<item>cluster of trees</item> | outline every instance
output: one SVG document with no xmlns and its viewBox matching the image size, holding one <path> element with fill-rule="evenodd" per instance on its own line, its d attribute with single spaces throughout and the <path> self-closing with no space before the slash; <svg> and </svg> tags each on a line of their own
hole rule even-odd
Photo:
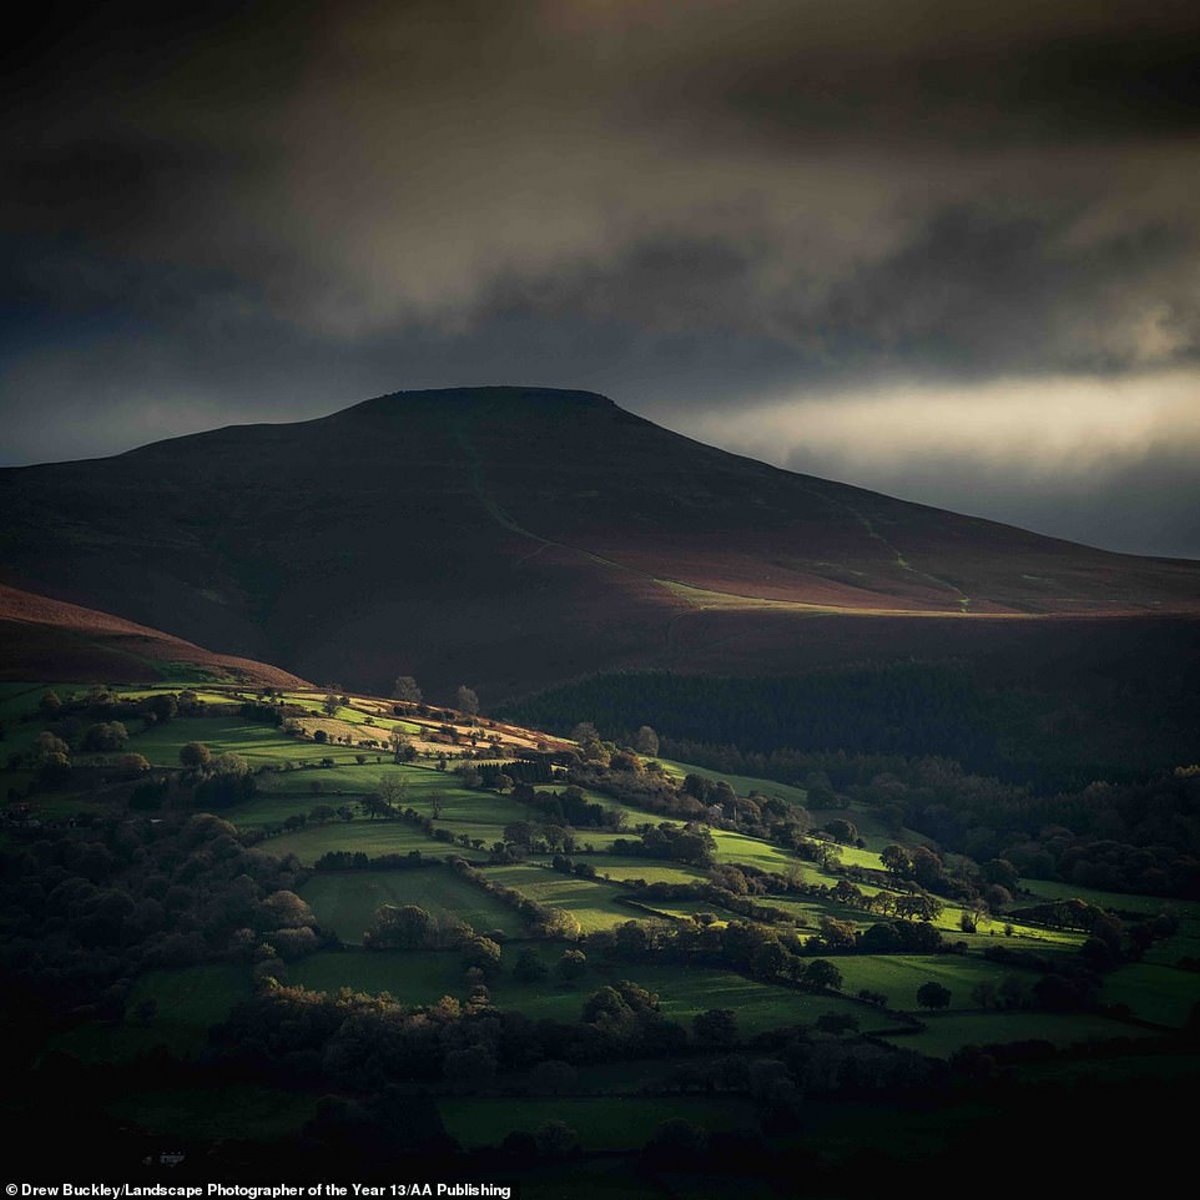
<svg viewBox="0 0 1200 1200">
<path fill-rule="evenodd" d="M 257 791 L 257 785 L 248 762 L 238 754 L 228 752 L 214 756 L 206 744 L 194 741 L 183 745 L 179 752 L 179 760 L 189 778 L 195 781 L 192 800 L 193 807 L 209 810 L 222 810 L 252 799 Z"/>
<path fill-rule="evenodd" d="M 296 892 L 299 868 L 294 859 L 282 861 L 242 847 L 232 826 L 212 815 L 202 814 L 183 820 L 112 819 L 70 829 L 47 831 L 40 838 L 0 852 L 0 894 L 5 936 L 0 944 L 0 970 L 14 995 L 37 998 L 37 1006 L 58 1014 L 80 1008 L 84 1015 L 120 1015 L 134 977 L 149 967 L 186 965 L 218 959 L 251 961 L 265 973 L 283 970 L 282 961 L 315 951 L 330 940 Z"/>
<path fill-rule="evenodd" d="M 877 1089 L 925 1081 L 937 1067 L 916 1055 L 860 1043 L 829 1041 L 798 1028 L 777 1047 L 778 1058 L 753 1060 L 733 1054 L 739 1045 L 735 1017 L 728 1009 L 699 1013 L 689 1028 L 664 1016 L 658 995 L 632 981 L 618 980 L 585 996 L 578 1022 L 533 1021 L 518 1013 L 493 1009 L 485 986 L 476 988 L 465 1003 L 447 996 L 429 1006 L 406 1007 L 387 997 L 342 992 L 335 996 L 276 985 L 239 1004 L 213 1035 L 213 1048 L 223 1058 L 280 1077 L 327 1082 L 380 1094 L 396 1081 L 436 1083 L 462 1091 L 491 1085 L 499 1073 L 524 1072 L 540 1095 L 569 1089 L 578 1066 L 617 1059 L 685 1055 L 694 1050 L 723 1051 L 737 1060 L 708 1058 L 679 1068 L 697 1085 L 712 1072 L 712 1090 L 745 1092 L 769 1110 L 799 1099 L 807 1091 L 834 1093 L 845 1087 Z M 829 1032 L 850 1032 L 851 1020 Z"/>
<path fill-rule="evenodd" d="M 839 990 L 843 984 L 840 971 L 823 956 L 854 954 L 962 952 L 963 944 L 947 945 L 939 933 L 929 926 L 907 921 L 882 922 L 857 932 L 850 924 L 825 917 L 816 936 L 806 939 L 793 930 L 772 928 L 753 921 L 733 920 L 724 925 L 702 919 L 684 921 L 629 921 L 609 930 L 589 934 L 581 943 L 590 957 L 630 963 L 670 962 L 683 964 L 694 963 L 720 967 L 772 982 L 789 982 L 820 990 Z"/>
<path fill-rule="evenodd" d="M 630 855 L 670 861 L 707 868 L 713 864 L 717 849 L 716 841 L 705 826 L 695 823 L 680 826 L 665 822 L 645 829 L 637 840 L 618 838 L 611 843 L 610 852 L 615 855 Z"/>
<path fill-rule="evenodd" d="M 391 870 L 411 868 L 423 869 L 443 866 L 438 859 L 425 856 L 420 850 L 415 849 L 406 853 L 386 853 L 372 857 L 361 851 L 328 851 L 315 861 L 313 869 L 319 872 L 331 872 L 365 870 Z"/>
<path fill-rule="evenodd" d="M 415 904 L 400 905 L 384 904 L 375 911 L 371 927 L 364 934 L 364 946 L 370 950 L 406 950 L 458 948 L 474 936 L 474 932 L 468 924 L 443 911 L 435 915 Z"/>
</svg>

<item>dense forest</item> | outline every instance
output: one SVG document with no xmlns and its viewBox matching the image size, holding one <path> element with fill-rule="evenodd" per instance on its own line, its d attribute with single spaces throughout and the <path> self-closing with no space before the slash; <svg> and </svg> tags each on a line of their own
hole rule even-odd
<svg viewBox="0 0 1200 1200">
<path fill-rule="evenodd" d="M 800 751 L 843 751 L 850 755 L 941 756 L 961 764 L 967 771 L 1033 787 L 1043 793 L 1079 789 L 1094 781 L 1131 782 L 1157 770 L 1192 763 L 1200 753 L 1195 723 L 1200 684 L 1181 669 L 1150 678 L 1136 663 L 1123 663 L 1119 671 L 1086 680 L 1032 665 L 1028 671 L 1003 676 L 973 664 L 908 662 L 825 670 L 797 677 L 711 677 L 659 672 L 605 673 L 535 695 L 503 709 L 504 716 L 565 733 L 579 720 L 591 720 L 607 735 L 627 735 L 644 722 L 677 741 L 737 746 L 744 752 L 770 752 L 785 746 Z"/>
</svg>

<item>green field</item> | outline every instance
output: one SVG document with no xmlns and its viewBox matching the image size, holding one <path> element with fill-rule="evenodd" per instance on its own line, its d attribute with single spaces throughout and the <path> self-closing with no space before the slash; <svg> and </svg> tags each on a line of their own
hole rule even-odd
<svg viewBox="0 0 1200 1200">
<path fill-rule="evenodd" d="M 710 1131 L 757 1128 L 753 1107 L 747 1100 L 711 1100 L 684 1097 L 650 1098 L 624 1096 L 617 1099 L 601 1097 L 567 1097 L 552 1099 L 449 1098 L 438 1101 L 447 1132 L 468 1147 L 499 1144 L 512 1131 L 534 1132 L 546 1122 L 561 1121 L 577 1132 L 584 1150 L 614 1150 L 644 1144 L 662 1121 L 679 1117 Z"/>
<path fill-rule="evenodd" d="M 746 1036 L 793 1024 L 810 1024 L 827 1012 L 849 1013 L 869 1019 L 870 1011 L 847 999 L 816 995 L 757 981 L 716 968 L 590 963 L 584 976 L 567 988 L 553 978 L 530 984 L 513 979 L 511 967 L 520 949 L 510 944 L 502 952 L 503 971 L 488 987 L 497 1008 L 517 1010 L 534 1019 L 548 1018 L 566 1022 L 578 1020 L 584 1001 L 596 988 L 627 978 L 660 995 L 662 1012 L 672 1019 L 689 1025 L 695 1015 L 713 1008 L 730 1008 L 736 1012 L 739 1032 Z M 343 987 L 371 993 L 389 992 L 396 1000 L 410 1005 L 431 1004 L 446 995 L 465 998 L 467 990 L 459 953 L 452 951 L 376 952 L 350 951 L 320 953 L 290 966 L 289 982 L 315 990 L 334 992 Z M 536 950 L 550 966 L 562 955 L 564 945 L 540 944 Z"/>
<path fill-rule="evenodd" d="M 1053 900 L 1077 898 L 1099 907 L 1121 911 L 1151 915 L 1166 911 L 1180 915 L 1200 918 L 1200 901 L 1181 900 L 1130 893 L 1104 891 L 1062 882 L 1022 878 L 1019 885 L 1040 900 Z"/>
<path fill-rule="evenodd" d="M 789 868 L 799 865 L 807 878 L 816 878 L 822 874 L 814 864 L 804 862 L 790 851 L 744 834 L 725 830 L 711 830 L 717 845 L 717 859 L 722 862 L 749 864 L 765 871 L 786 874 Z"/>
<path fill-rule="evenodd" d="M 756 791 L 768 797 L 777 797 L 791 804 L 805 807 L 808 793 L 802 788 L 773 781 L 712 770 L 677 761 L 659 758 L 660 762 L 668 776 L 679 779 L 693 773 L 716 780 L 725 780 L 739 796 L 747 796 Z"/>
<path fill-rule="evenodd" d="M 1190 1014 L 1200 1003 L 1200 974 L 1148 963 L 1125 964 L 1105 977 L 1100 999 L 1106 1004 L 1125 1004 L 1141 1019 L 1169 1027 L 1180 1028 L 1186 1023 Z"/>
<path fill-rule="evenodd" d="M 946 1058 L 964 1046 L 1032 1040 L 1045 1041 L 1060 1047 L 1095 1041 L 1149 1036 L 1147 1031 L 1097 1015 L 1083 1014 L 1059 1014 L 1017 1011 L 936 1015 L 922 1015 L 927 1029 L 912 1035 L 889 1036 L 887 1040 L 895 1046 L 915 1050 L 930 1057 Z"/>
<path fill-rule="evenodd" d="M 618 887 L 598 880 L 587 880 L 566 876 L 546 868 L 528 864 L 487 867 L 488 877 L 503 885 L 513 888 L 537 902 L 567 911 L 577 919 L 583 932 L 588 933 L 614 926 L 639 917 L 638 911 L 620 903 L 617 898 L 625 893 Z"/>
<path fill-rule="evenodd" d="M 978 1003 L 970 997 L 977 983 L 988 982 L 998 986 L 1006 975 L 1017 974 L 1031 984 L 1037 980 L 1035 975 L 994 964 L 980 957 L 961 955 L 896 955 L 854 956 L 838 957 L 836 964 L 845 977 L 844 990 L 852 994 L 865 988 L 887 995 L 889 1007 L 900 1010 L 921 1011 L 916 998 L 917 989 L 926 982 L 936 982 L 951 990 L 951 1010 L 979 1008 Z"/>
<path fill-rule="evenodd" d="M 702 869 L 681 864 L 667 863 L 653 859 L 608 855 L 585 858 L 601 875 L 615 882 L 622 882 L 632 879 L 641 879 L 648 883 L 687 884 L 706 881 L 707 875 Z"/>
<path fill-rule="evenodd" d="M 179 766 L 179 750 L 184 744 L 194 741 L 204 742 L 214 756 L 229 752 L 239 754 L 253 767 L 269 764 L 317 762 L 324 757 L 331 757 L 336 761 L 353 763 L 355 751 L 352 747 L 319 744 L 291 737 L 272 725 L 250 722 L 239 716 L 230 714 L 210 717 L 181 718 L 140 731 L 130 730 L 129 751 L 141 753 L 155 766 Z"/>
<path fill-rule="evenodd" d="M 372 856 L 393 853 L 406 854 L 416 849 L 425 855 L 442 858 L 455 853 L 470 861 L 479 857 L 474 851 L 444 843 L 424 834 L 420 829 L 400 821 L 357 819 L 350 823 L 336 822 L 282 835 L 263 842 L 260 848 L 265 852 L 278 857 L 295 854 L 301 863 L 309 866 L 325 853 L 332 851 L 364 852 Z"/>
<path fill-rule="evenodd" d="M 225 1019 L 234 1003 L 251 995 L 250 969 L 236 964 L 220 963 L 183 968 L 151 970 L 137 979 L 131 989 L 124 1021 L 117 1023 L 87 1022 L 53 1039 L 50 1047 L 89 1063 L 122 1062 L 146 1053 L 163 1044 L 175 1057 L 192 1058 L 206 1045 L 209 1027 Z M 143 1023 L 135 1014 L 139 1004 L 150 1000 L 157 1006 L 155 1014 Z"/>
<path fill-rule="evenodd" d="M 322 925 L 332 929 L 347 943 L 359 943 L 380 904 L 419 905 L 435 916 L 458 918 L 480 933 L 498 929 L 508 936 L 519 936 L 527 930 L 518 914 L 447 867 L 383 871 L 340 871 L 315 874 L 300 891 Z"/>
</svg>

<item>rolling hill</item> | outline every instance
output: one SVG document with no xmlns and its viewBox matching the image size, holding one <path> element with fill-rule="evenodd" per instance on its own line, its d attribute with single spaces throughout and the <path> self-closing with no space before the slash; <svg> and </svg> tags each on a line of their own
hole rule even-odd
<svg viewBox="0 0 1200 1200">
<path fill-rule="evenodd" d="M 165 633 L 109 614 L 0 585 L 0 679 L 78 682 L 134 682 L 160 679 L 204 677 L 212 680 L 277 687 L 303 686 L 304 681 L 279 667 L 235 656 L 215 653 Z"/>
<path fill-rule="evenodd" d="M 1200 614 L 1200 563 L 1113 554 L 778 469 L 688 440 L 590 393 L 509 387 L 390 394 L 306 423 L 233 427 L 153 444 L 112 458 L 0 470 L 0 578 L 12 587 L 105 612 L 229 654 L 273 662 L 310 679 L 382 691 L 399 672 L 415 674 L 432 694 L 469 681 L 490 702 L 597 670 L 648 667 L 764 674 L 804 669 L 832 657 L 970 653 L 1096 627 L 1098 617 L 1145 618 Z"/>
</svg>

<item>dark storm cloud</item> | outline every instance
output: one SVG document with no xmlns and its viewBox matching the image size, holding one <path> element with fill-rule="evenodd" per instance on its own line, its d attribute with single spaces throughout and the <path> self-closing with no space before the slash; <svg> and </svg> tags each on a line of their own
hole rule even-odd
<svg viewBox="0 0 1200 1200">
<path fill-rule="evenodd" d="M 1111 487 L 1156 492 L 1137 412 L 1162 413 L 1162 378 L 1191 379 L 1200 338 L 1200 79 L 1195 5 L 1059 1 L 995 6 L 939 0 L 694 0 L 208 6 L 194 14 L 119 5 L 42 9 L 40 29 L 10 43 L 4 87 L 3 257 L 10 286 L 0 338 L 9 461 L 103 451 L 227 420 L 300 418 L 396 387 L 513 381 L 592 387 L 674 426 L 751 450 L 765 413 L 804 461 L 848 466 L 832 423 L 816 445 L 805 412 L 887 397 L 880 420 L 921 422 L 921 399 L 953 386 L 963 429 L 995 405 L 996 380 L 1043 380 L 1043 407 L 1080 402 L 1065 380 L 1124 379 L 1122 437 L 1096 466 Z M 873 476 L 908 494 L 968 508 L 933 458 L 917 456 Z M 1055 488 L 1011 464 L 1030 523 L 1048 527 L 1064 509 Z M 993 501 L 1004 512 L 1004 463 L 996 461 Z M 1088 500 L 1069 532 L 1087 537 Z M 1097 514 L 1090 540 L 1103 540 L 1108 523 Z M 1087 419 L 1069 425 L 1087 443 Z"/>
</svg>

